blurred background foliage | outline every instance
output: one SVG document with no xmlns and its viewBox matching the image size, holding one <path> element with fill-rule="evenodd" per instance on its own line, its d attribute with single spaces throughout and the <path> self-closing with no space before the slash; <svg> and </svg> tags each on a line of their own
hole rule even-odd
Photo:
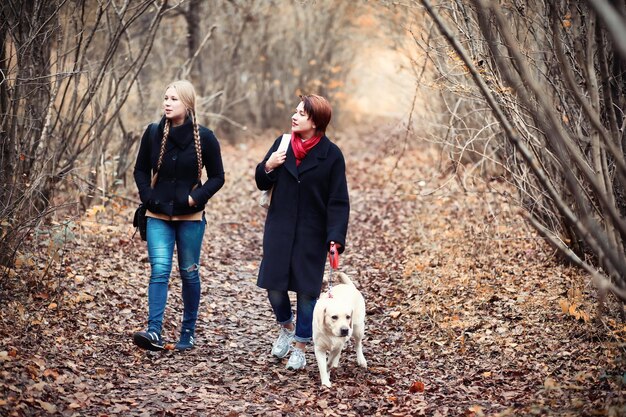
<svg viewBox="0 0 626 417">
<path fill-rule="evenodd" d="M 147 124 L 160 118 L 163 88 L 174 79 L 190 79 L 197 89 L 199 122 L 216 131 L 221 140 L 231 142 L 268 130 L 278 133 L 289 128 L 289 118 L 298 101 L 298 94 L 315 93 L 327 96 L 333 104 L 335 120 L 340 119 L 349 94 L 346 83 L 360 48 L 377 36 L 378 26 L 389 22 L 378 17 L 388 9 L 383 5 L 361 1 L 316 0 L 311 2 L 276 0 L 131 0 L 102 2 L 95 0 L 8 0 L 0 5 L 0 150 L 0 264 L 10 264 L 22 239 L 58 209 L 77 215 L 95 203 L 104 204 L 114 195 L 124 195 L 131 174 L 136 146 Z"/>
</svg>

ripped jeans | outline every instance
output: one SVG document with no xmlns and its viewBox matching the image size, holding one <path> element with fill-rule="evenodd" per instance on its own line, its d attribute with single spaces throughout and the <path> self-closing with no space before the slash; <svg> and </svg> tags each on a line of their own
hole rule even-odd
<svg viewBox="0 0 626 417">
<path fill-rule="evenodd" d="M 147 231 L 147 241 L 148 253 L 151 266 L 151 273 L 148 291 L 148 331 L 153 331 L 161 334 L 162 324 L 168 293 L 168 285 L 172 267 L 172 261 L 175 244 L 177 249 L 179 270 L 182 281 L 182 297 L 184 308 L 182 324 L 182 330 L 190 329 L 194 333 L 198 313 L 201 291 L 199 272 L 199 260 L 201 247 L 206 224 L 206 220 L 196 221 L 166 221 L 148 216 Z"/>
</svg>

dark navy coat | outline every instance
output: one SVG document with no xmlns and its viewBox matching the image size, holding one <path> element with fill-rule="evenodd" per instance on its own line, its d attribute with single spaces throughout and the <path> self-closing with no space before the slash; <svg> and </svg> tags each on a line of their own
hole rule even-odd
<svg viewBox="0 0 626 417">
<path fill-rule="evenodd" d="M 277 138 L 262 162 L 257 165 L 255 175 L 257 187 L 261 190 L 267 190 L 273 186 L 272 200 L 267 213 L 263 242 L 263 256 L 256 285 L 262 288 L 286 291 L 294 291 L 318 297 L 320 293 L 330 240 L 341 244 L 341 253 L 345 248 L 349 216 L 349 199 L 345 169 L 345 161 L 341 150 L 324 135 L 318 144 L 311 149 L 298 168 L 290 145 L 287 150 L 285 163 L 269 173 L 265 173 L 265 163 L 278 147 L 281 137 Z"/>
</svg>

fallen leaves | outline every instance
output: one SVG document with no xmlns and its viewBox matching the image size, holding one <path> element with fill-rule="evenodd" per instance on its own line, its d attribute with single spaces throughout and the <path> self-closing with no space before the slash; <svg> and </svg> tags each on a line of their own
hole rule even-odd
<svg viewBox="0 0 626 417">
<path fill-rule="evenodd" d="M 43 401 L 39 400 L 36 400 L 40 407 L 45 411 L 50 414 L 53 414 L 57 412 L 57 406 L 48 402 Z"/>
<path fill-rule="evenodd" d="M 132 332 L 145 327 L 149 270 L 145 243 L 133 236 L 129 221 L 132 208 L 121 205 L 94 208 L 75 224 L 77 237 L 68 252 L 50 265 L 50 281 L 40 281 L 30 292 L 12 293 L 0 318 L 0 415 L 19 415 L 172 415 L 292 416 L 429 415 L 549 415 L 565 409 L 587 416 L 606 409 L 618 415 L 624 401 L 624 355 L 615 341 L 626 341 L 626 325 L 609 321 L 610 338 L 592 328 L 585 318 L 592 313 L 589 292 L 566 290 L 584 279 L 576 270 L 554 264 L 542 242 L 532 235 L 499 193 L 478 184 L 469 192 L 442 177 L 435 167 L 440 151 L 426 146 L 409 146 L 400 161 L 392 151 L 402 136 L 363 133 L 340 141 L 347 160 L 352 207 L 348 249 L 342 258 L 341 270 L 350 274 L 365 296 L 367 309 L 365 351 L 369 369 L 357 368 L 352 343 L 342 353 L 340 368 L 331 370 L 333 390 L 321 389 L 314 354 L 308 349 L 306 370 L 296 373 L 285 370 L 285 362 L 268 354 L 277 329 L 265 292 L 255 287 L 265 215 L 256 205 L 252 168 L 267 149 L 265 141 L 251 141 L 247 147 L 223 146 L 225 165 L 238 179 L 229 181 L 207 208 L 210 218 L 201 259 L 202 301 L 197 330 L 197 348 L 187 352 L 174 351 L 182 314 L 180 278 L 174 270 L 164 324 L 165 352 L 146 353 L 131 345 Z M 32 257 L 22 256 L 18 275 L 49 264 L 33 250 Z"/>
<path fill-rule="evenodd" d="M 570 303 L 568 300 L 562 299 L 558 301 L 563 313 L 570 316 L 575 318 L 577 320 L 581 320 L 585 322 L 590 322 L 590 315 L 586 312 L 581 309 L 579 305 L 575 302 Z"/>
</svg>

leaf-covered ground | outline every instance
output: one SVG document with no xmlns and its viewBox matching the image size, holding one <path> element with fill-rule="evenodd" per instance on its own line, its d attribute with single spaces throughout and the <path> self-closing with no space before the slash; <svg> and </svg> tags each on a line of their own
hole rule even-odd
<svg viewBox="0 0 626 417">
<path fill-rule="evenodd" d="M 507 185 L 496 182 L 486 185 L 440 171 L 448 165 L 441 152 L 424 144 L 408 144 L 399 127 L 380 125 L 376 128 L 334 136 L 346 155 L 352 206 L 348 248 L 339 268 L 350 275 L 365 295 L 367 307 L 365 351 L 369 369 L 358 369 L 351 344 L 342 356 L 342 368 L 331 373 L 333 389 L 321 389 L 312 348 L 307 353 L 308 368 L 297 374 L 284 369 L 284 363 L 268 355 L 277 331 L 265 293 L 254 285 L 260 258 L 264 213 L 257 205 L 252 169 L 272 140 L 251 139 L 235 146 L 222 144 L 228 182 L 210 205 L 202 259 L 202 303 L 197 332 L 198 347 L 190 352 L 145 353 L 132 345 L 131 334 L 145 326 L 149 266 L 144 242 L 133 236 L 128 220 L 133 209 L 114 202 L 103 209 L 93 208 L 84 218 L 50 235 L 34 236 L 27 244 L 30 253 L 18 257 L 18 266 L 2 278 L 0 328 L 0 415 L 15 416 L 409 416 L 626 415 L 625 327 L 611 313 L 597 323 L 592 289 L 583 275 L 554 261 L 554 253 L 524 224 L 515 208 L 506 203 Z M 180 278 L 173 272 L 164 332 L 168 340 L 175 341 L 181 315 Z M 58 245 L 59 234 L 71 242 Z"/>
</svg>

